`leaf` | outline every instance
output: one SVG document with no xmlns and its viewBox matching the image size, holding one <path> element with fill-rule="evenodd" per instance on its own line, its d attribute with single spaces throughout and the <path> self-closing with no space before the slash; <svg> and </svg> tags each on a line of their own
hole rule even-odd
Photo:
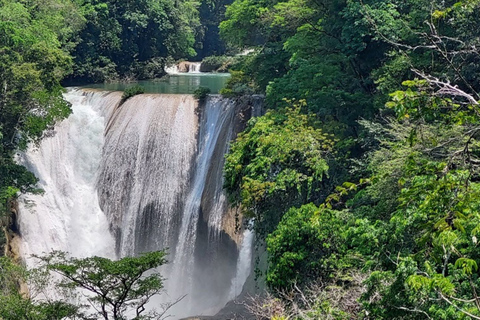
<svg viewBox="0 0 480 320">
<path fill-rule="evenodd" d="M 478 266 L 475 260 L 466 258 L 459 258 L 455 263 L 455 267 L 463 269 L 463 270 L 467 275 L 471 275 L 473 272 L 474 271 L 478 271 Z"/>
</svg>

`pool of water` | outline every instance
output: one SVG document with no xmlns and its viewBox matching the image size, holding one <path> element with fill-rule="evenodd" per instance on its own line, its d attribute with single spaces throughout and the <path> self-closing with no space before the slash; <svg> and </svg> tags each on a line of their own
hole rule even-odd
<svg viewBox="0 0 480 320">
<path fill-rule="evenodd" d="M 86 85 L 85 88 L 91 88 L 115 91 L 123 91 L 128 88 L 137 84 L 145 88 L 146 93 L 159 93 L 182 94 L 191 94 L 200 87 L 205 87 L 210 88 L 212 94 L 218 93 L 223 88 L 230 76 L 228 73 L 188 73 L 184 74 L 173 74 L 158 80 L 147 80 L 125 83 L 110 83 Z"/>
</svg>

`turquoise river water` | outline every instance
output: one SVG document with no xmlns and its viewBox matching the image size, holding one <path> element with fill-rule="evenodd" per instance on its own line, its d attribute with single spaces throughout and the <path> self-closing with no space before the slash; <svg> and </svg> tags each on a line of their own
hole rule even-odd
<svg viewBox="0 0 480 320">
<path fill-rule="evenodd" d="M 115 83 L 91 84 L 84 87 L 113 91 L 123 91 L 127 88 L 137 84 L 145 88 L 146 93 L 157 93 L 180 94 L 191 94 L 200 87 L 205 87 L 210 88 L 212 94 L 217 94 L 222 89 L 231 75 L 227 73 L 187 73 L 183 74 L 173 74 L 158 80 L 147 80 L 124 83 Z"/>
</svg>

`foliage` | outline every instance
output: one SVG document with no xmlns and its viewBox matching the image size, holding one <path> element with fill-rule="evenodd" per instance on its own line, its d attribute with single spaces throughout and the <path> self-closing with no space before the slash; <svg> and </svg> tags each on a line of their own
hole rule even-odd
<svg viewBox="0 0 480 320">
<path fill-rule="evenodd" d="M 35 295 L 44 290 L 51 279 L 48 274 L 39 270 L 28 271 L 9 258 L 5 257 L 0 257 L 0 318 L 7 320 L 30 319 L 41 320 L 74 319 L 78 314 L 79 308 L 63 301 L 52 301 L 48 300 L 34 301 Z M 27 284 L 29 285 L 30 298 L 25 293 L 20 292 L 22 286 Z"/>
<path fill-rule="evenodd" d="M 200 67 L 200 71 L 203 72 L 227 72 L 229 68 L 232 63 L 233 57 L 223 56 L 208 56 L 203 59 Z"/>
<path fill-rule="evenodd" d="M 478 20 L 473 17 L 480 5 L 479 1 L 297 1 L 260 1 L 236 0 L 227 10 L 221 32 L 227 42 L 236 47 L 257 47 L 255 52 L 233 67 L 237 74 L 226 90 L 232 95 L 234 86 L 265 91 L 268 108 L 278 110 L 252 121 L 230 150 L 225 170 L 227 190 L 233 203 L 256 217 L 261 227 L 268 220 L 271 224 L 267 230 L 260 228 L 259 236 L 266 236 L 270 262 L 266 278 L 272 289 L 306 286 L 317 281 L 334 286 L 338 274 L 365 271 L 367 290 L 360 299 L 363 311 L 349 313 L 347 318 L 404 319 L 480 319 L 478 234 L 480 195 L 479 111 Z M 271 168 L 272 159 L 288 157 L 291 148 L 278 148 L 274 157 L 261 147 L 268 144 L 277 122 L 264 120 L 287 115 L 283 98 L 306 99 L 299 112 L 315 116 L 309 120 L 315 131 L 334 132 L 339 140 L 322 175 L 327 178 L 313 189 L 311 196 L 296 198 L 284 188 L 276 189 L 278 180 L 269 178 L 286 167 Z M 277 317 L 286 317 L 298 309 L 287 297 L 277 294 L 286 308 Z M 301 151 L 294 168 L 305 168 L 309 162 Z M 281 134 L 275 132 L 276 140 L 286 145 Z M 326 151 L 317 145 L 316 152 Z M 340 186 L 332 189 L 332 181 Z M 299 318 L 308 319 L 304 313 Z"/>
<path fill-rule="evenodd" d="M 197 42 L 195 48 L 197 53 L 196 59 L 200 60 L 210 56 L 218 56 L 226 53 L 227 49 L 219 34 L 219 24 L 224 18 L 225 11 L 227 5 L 231 4 L 232 0 L 202 0 L 198 8 L 200 21 L 199 31 L 197 34 Z"/>
<path fill-rule="evenodd" d="M 64 280 L 60 282 L 58 286 L 71 289 L 78 288 L 89 292 L 87 299 L 90 304 L 95 307 L 95 313 L 89 316 L 106 319 L 125 319 L 131 312 L 135 319 L 156 319 L 162 316 L 156 310 L 145 313 L 145 306 L 152 297 L 160 293 L 163 286 L 163 278 L 155 269 L 166 263 L 164 251 L 144 253 L 138 257 L 127 257 L 114 261 L 102 257 L 76 258 L 68 258 L 64 252 L 55 252 L 40 258 L 46 265 L 47 270 L 56 272 L 63 276 Z"/>
<path fill-rule="evenodd" d="M 129 79 L 141 79 L 147 77 L 158 77 L 164 74 L 163 68 L 167 57 L 179 58 L 194 56 L 195 30 L 199 25 L 197 3 L 193 1 L 154 0 L 124 1 L 119 6 L 115 0 L 79 0 L 88 23 L 79 34 L 80 40 L 72 54 L 75 58 L 75 72 L 67 81 L 100 82 L 113 80 L 119 77 Z"/>
<path fill-rule="evenodd" d="M 294 284 L 292 289 L 287 291 L 277 291 L 276 295 L 267 293 L 262 296 L 256 296 L 251 298 L 247 305 L 247 309 L 258 319 L 301 319 L 308 320 L 327 319 L 344 320 L 362 317 L 361 307 L 357 300 L 365 290 L 363 283 L 364 279 L 364 275 L 359 273 L 354 273 L 346 276 L 335 278 L 335 284 L 329 285 L 319 282 L 311 284 L 303 288 Z"/>
<path fill-rule="evenodd" d="M 154 252 L 146 253 L 138 257 L 128 257 L 115 261 L 100 257 L 80 258 L 70 258 L 63 252 L 53 252 L 46 256 L 38 257 L 41 261 L 39 268 L 28 270 L 6 257 L 0 258 L 0 317 L 5 320 L 32 319 L 38 320 L 73 319 L 126 319 L 130 318 L 139 319 L 159 319 L 164 313 L 153 310 L 145 313 L 145 306 L 151 297 L 160 293 L 163 286 L 163 279 L 158 272 L 154 270 L 165 263 L 165 252 Z M 90 309 L 83 305 L 73 305 L 65 301 L 75 301 L 75 296 L 79 294 L 79 289 L 90 293 L 85 296 L 88 302 L 95 309 Z M 55 287 L 55 298 L 51 297 L 48 293 Z M 28 285 L 29 295 L 21 292 Z M 53 275 L 60 274 L 63 280 Z M 168 308 L 172 304 L 164 306 Z"/>
<path fill-rule="evenodd" d="M 200 87 L 194 91 L 194 95 L 195 99 L 199 100 L 200 101 L 204 101 L 211 92 L 211 90 L 207 87 Z"/>
<path fill-rule="evenodd" d="M 71 71 L 71 58 L 61 45 L 67 46 L 68 39 L 83 25 L 83 19 L 71 1 L 61 1 L 23 2 L 8 0 L 1 0 L 0 5 L 0 168 L 0 212 L 2 216 L 7 208 L 7 201 L 19 191 L 23 192 L 32 190 L 36 182 L 35 176 L 13 161 L 14 152 L 19 148 L 25 148 L 29 142 L 36 142 L 43 136 L 45 131 L 53 128 L 54 123 L 70 115 L 70 104 L 62 98 L 63 89 L 60 85 L 61 78 Z"/>
<path fill-rule="evenodd" d="M 120 104 L 123 104 L 125 101 L 134 96 L 137 95 L 145 93 L 145 89 L 141 86 L 140 85 L 136 85 L 125 89 L 122 95 L 121 101 Z"/>
<path fill-rule="evenodd" d="M 285 214 L 275 230 L 267 238 L 267 247 L 269 255 L 269 267 L 266 280 L 270 287 L 283 290 L 290 287 L 294 284 L 303 285 L 311 279 L 328 280 L 333 271 L 341 268 L 339 259 L 346 254 L 344 249 L 345 237 L 342 231 L 347 220 L 341 216 L 342 213 L 329 210 L 321 210 L 312 203 L 298 208 L 292 208 Z"/>
<path fill-rule="evenodd" d="M 250 120 L 247 130 L 239 135 L 226 158 L 225 173 L 225 186 L 233 203 L 241 206 L 245 214 L 256 219 L 256 229 L 270 232 L 288 208 L 317 199 L 322 182 L 328 169 L 326 158 L 331 150 L 334 142 L 328 134 L 312 127 L 308 116 L 302 114 L 300 110 L 304 102 L 293 103 L 284 112 L 276 111 L 269 111 L 264 116 Z M 283 203 L 282 207 L 278 207 L 278 203 Z"/>
<path fill-rule="evenodd" d="M 255 85 L 251 82 L 247 84 L 248 78 L 243 71 L 237 71 L 231 70 L 231 76 L 228 80 L 226 86 L 220 90 L 220 94 L 229 97 L 247 95 L 255 93 L 256 91 Z"/>
<path fill-rule="evenodd" d="M 373 56 L 374 52 L 382 53 L 382 46 L 372 40 L 359 14 L 358 6 L 354 2 L 342 1 L 319 2 L 299 0 L 262 2 L 244 1 L 238 0 L 228 7 L 225 20 L 221 25 L 221 33 L 231 45 L 242 47 L 256 46 L 260 47 L 244 65 L 239 65 L 237 71 L 242 71 L 249 76 L 243 83 L 253 82 L 261 91 L 266 93 L 267 107 L 276 108 L 283 106 L 283 98 L 292 99 L 305 99 L 310 111 L 315 112 L 320 120 L 324 122 L 324 129 L 341 136 L 344 133 L 349 135 L 356 134 L 357 121 L 360 116 L 370 118 L 377 106 L 371 97 L 375 87 L 369 73 L 379 66 L 377 57 Z"/>
</svg>

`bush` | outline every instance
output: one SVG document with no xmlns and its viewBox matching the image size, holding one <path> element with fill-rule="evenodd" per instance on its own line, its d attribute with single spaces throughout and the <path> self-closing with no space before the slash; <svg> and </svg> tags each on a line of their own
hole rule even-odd
<svg viewBox="0 0 480 320">
<path fill-rule="evenodd" d="M 159 78 L 165 75 L 164 68 L 164 63 L 165 63 L 163 58 L 153 58 L 147 61 L 136 61 L 129 66 L 125 68 L 122 73 L 124 74 L 124 78 L 128 80 L 129 79 L 143 80 L 148 79 L 152 79 Z"/>
<path fill-rule="evenodd" d="M 248 76 L 242 71 L 235 71 L 231 70 L 231 76 L 228 80 L 224 88 L 220 89 L 220 94 L 227 97 L 239 96 L 246 95 L 250 95 L 255 93 L 256 89 L 254 84 Z"/>
<path fill-rule="evenodd" d="M 123 92 L 122 98 L 120 104 L 122 104 L 127 100 L 132 97 L 136 95 L 145 93 L 145 89 L 143 87 L 139 85 L 135 85 L 135 86 L 125 89 L 124 94 Z"/>
<path fill-rule="evenodd" d="M 204 87 L 200 87 L 194 91 L 194 95 L 195 99 L 199 100 L 200 101 L 204 101 L 208 95 L 211 91 L 210 88 Z"/>
<path fill-rule="evenodd" d="M 203 72 L 228 72 L 228 68 L 232 65 L 233 57 L 223 56 L 210 56 L 203 59 L 201 64 L 200 67 L 200 71 Z"/>
</svg>

